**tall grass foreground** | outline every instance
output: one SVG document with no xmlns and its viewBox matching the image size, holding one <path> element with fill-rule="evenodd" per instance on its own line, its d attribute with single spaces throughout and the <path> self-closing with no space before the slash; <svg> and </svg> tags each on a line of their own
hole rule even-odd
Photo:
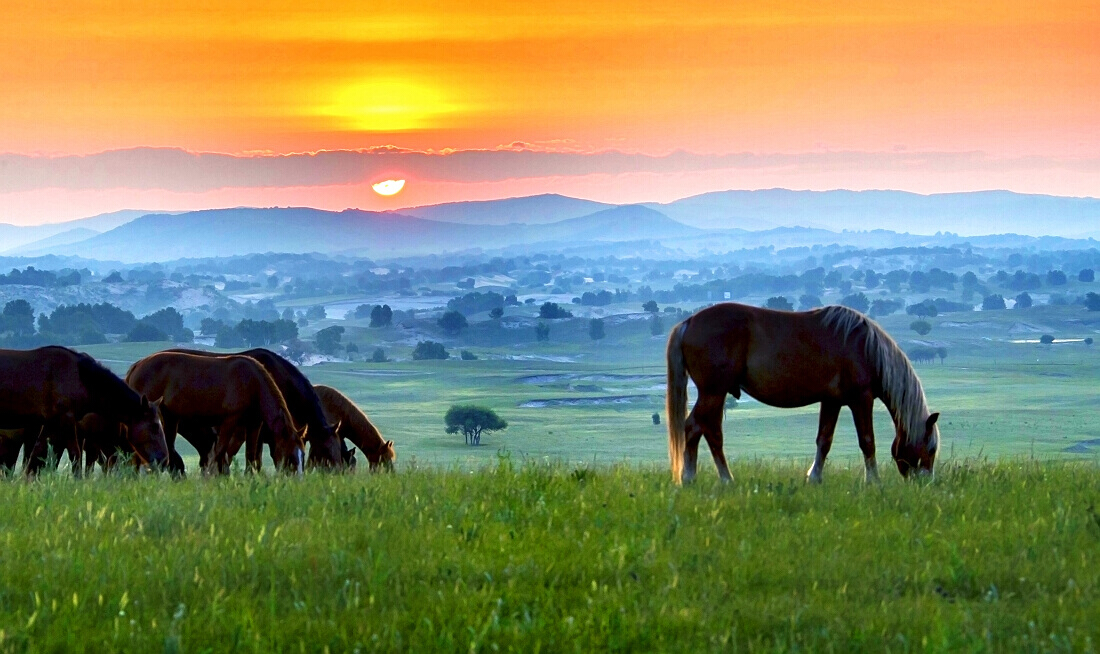
<svg viewBox="0 0 1100 654">
<path fill-rule="evenodd" d="M 675 488 L 662 467 L 576 467 L 564 464 L 516 463 L 504 456 L 495 466 L 474 470 L 402 467 L 400 474 L 171 480 L 164 477 L 112 477 L 77 480 L 58 474 L 0 482 L 0 651 L 405 651 L 770 650 L 804 648 L 815 651 L 1005 649 L 1085 651 L 1097 649 L 1100 534 L 1100 485 L 1096 465 L 1023 461 L 944 463 L 931 483 L 907 483 L 893 475 L 877 487 L 862 483 L 862 468 L 835 466 L 823 487 L 807 486 L 792 463 L 744 462 L 733 465 L 734 482 L 724 487 L 709 473 L 690 488 Z"/>
</svg>

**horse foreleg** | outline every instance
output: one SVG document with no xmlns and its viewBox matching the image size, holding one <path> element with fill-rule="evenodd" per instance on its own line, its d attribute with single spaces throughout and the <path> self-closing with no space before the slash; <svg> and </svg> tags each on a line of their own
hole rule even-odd
<svg viewBox="0 0 1100 654">
<path fill-rule="evenodd" d="M 816 440 L 817 450 L 813 464 L 807 473 L 807 481 L 819 484 L 822 480 L 822 471 L 827 456 L 831 448 L 835 429 L 841 406 L 838 402 L 822 401 L 819 418 L 819 426 Z"/>
<path fill-rule="evenodd" d="M 875 455 L 875 448 L 872 411 L 873 410 L 874 397 L 866 397 L 851 406 L 854 421 L 858 439 L 859 446 L 864 456 L 865 464 L 865 483 L 877 483 L 879 479 Z"/>
<path fill-rule="evenodd" d="M 217 437 L 206 467 L 208 473 L 228 474 L 230 469 L 230 463 L 232 459 L 240 449 L 248 435 L 241 435 L 245 431 L 237 418 L 232 416 L 224 419 L 217 430 Z"/>
<path fill-rule="evenodd" d="M 246 466 L 248 471 L 257 473 L 262 470 L 262 466 L 263 446 L 266 427 L 262 423 L 257 429 L 248 431 L 246 445 Z"/>
</svg>

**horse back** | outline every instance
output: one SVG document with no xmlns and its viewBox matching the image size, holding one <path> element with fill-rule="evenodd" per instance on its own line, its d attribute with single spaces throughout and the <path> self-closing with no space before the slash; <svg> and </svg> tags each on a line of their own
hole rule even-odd
<svg viewBox="0 0 1100 654">
<path fill-rule="evenodd" d="M 803 406 L 829 399 L 843 402 L 867 391 L 875 382 L 874 368 L 865 351 L 864 323 L 854 323 L 842 329 L 828 323 L 824 310 L 804 312 L 779 311 L 732 303 L 724 303 L 707 308 L 688 319 L 682 340 L 686 367 L 698 388 L 707 392 L 726 392 L 739 396 L 742 389 L 761 402 L 786 407 Z"/>
<path fill-rule="evenodd" d="M 23 417 L 41 417 L 47 419 L 69 412 L 82 415 L 90 400 L 88 390 L 81 378 L 78 365 L 82 357 L 89 356 L 58 346 L 48 346 L 31 350 L 12 350 L 0 349 L 0 418 L 18 421 Z"/>
</svg>

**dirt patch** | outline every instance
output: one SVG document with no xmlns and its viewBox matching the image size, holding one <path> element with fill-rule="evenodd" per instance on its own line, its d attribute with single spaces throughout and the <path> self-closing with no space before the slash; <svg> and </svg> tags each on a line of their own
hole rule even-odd
<svg viewBox="0 0 1100 654">
<path fill-rule="evenodd" d="M 519 377 L 515 381 L 519 383 L 526 384 L 540 385 L 567 382 L 583 381 L 598 382 L 628 382 L 664 380 L 664 375 L 627 375 L 605 374 L 548 374 Z"/>
<path fill-rule="evenodd" d="M 535 408 L 589 406 L 616 404 L 630 404 L 640 402 L 648 402 L 651 398 L 645 395 L 631 395 L 627 396 L 601 397 L 597 398 L 558 398 L 530 400 L 517 405 L 521 408 Z"/>
<path fill-rule="evenodd" d="M 1089 440 L 1080 441 L 1071 446 L 1062 449 L 1062 451 L 1068 453 L 1091 454 L 1100 452 L 1100 439 L 1091 439 Z"/>
</svg>

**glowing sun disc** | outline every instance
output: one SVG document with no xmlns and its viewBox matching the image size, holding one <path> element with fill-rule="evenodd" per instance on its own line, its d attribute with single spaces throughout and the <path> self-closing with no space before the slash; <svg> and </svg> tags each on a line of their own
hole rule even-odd
<svg viewBox="0 0 1100 654">
<path fill-rule="evenodd" d="M 372 185 L 373 190 L 377 193 L 384 196 L 391 196 L 401 191 L 405 184 L 405 180 L 391 180 L 393 179 L 379 182 Z"/>
</svg>

